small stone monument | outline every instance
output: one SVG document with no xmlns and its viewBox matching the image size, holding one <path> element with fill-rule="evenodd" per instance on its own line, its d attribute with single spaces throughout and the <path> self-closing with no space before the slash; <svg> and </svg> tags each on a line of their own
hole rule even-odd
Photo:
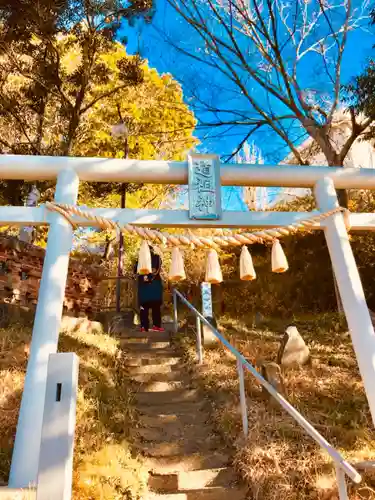
<svg viewBox="0 0 375 500">
<path fill-rule="evenodd" d="M 211 284 L 206 282 L 201 283 L 202 305 L 202 314 L 211 325 L 217 328 L 217 323 L 213 313 Z M 205 347 L 213 346 L 218 342 L 217 338 L 209 327 L 202 323 L 201 333 L 202 335 L 202 342 Z"/>
<path fill-rule="evenodd" d="M 307 363 L 310 357 L 310 351 L 302 337 L 295 326 L 289 326 L 286 330 L 283 337 L 278 354 L 277 361 L 278 364 L 286 368 L 294 366 L 301 366 Z"/>
</svg>

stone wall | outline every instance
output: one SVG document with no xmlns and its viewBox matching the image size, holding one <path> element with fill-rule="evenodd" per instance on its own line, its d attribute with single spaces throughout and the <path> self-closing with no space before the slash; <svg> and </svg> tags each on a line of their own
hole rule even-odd
<svg viewBox="0 0 375 500">
<path fill-rule="evenodd" d="M 45 253 L 45 249 L 21 241 L 16 238 L 0 236 L 0 303 L 10 304 L 24 308 L 35 309 L 37 302 L 40 281 Z M 103 277 L 103 270 L 99 265 L 87 264 L 73 258 L 70 261 L 68 279 L 64 302 L 64 311 L 73 313 L 77 315 L 81 314 L 90 315 L 94 314 L 101 310 L 100 284 Z"/>
</svg>

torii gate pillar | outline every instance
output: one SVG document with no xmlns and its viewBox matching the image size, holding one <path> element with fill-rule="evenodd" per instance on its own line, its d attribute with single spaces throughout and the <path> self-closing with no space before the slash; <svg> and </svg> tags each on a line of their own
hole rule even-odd
<svg viewBox="0 0 375 500">
<path fill-rule="evenodd" d="M 35 485 L 37 481 L 39 454 L 40 447 L 49 354 L 57 352 L 58 341 L 61 321 L 70 254 L 73 241 L 73 231 L 71 226 L 60 214 L 50 214 L 50 225 L 47 245 L 35 316 L 29 357 L 13 453 L 9 484 L 10 488 L 26 488 L 30 485 Z M 79 178 L 72 169 L 60 171 L 57 181 L 55 195 L 55 201 L 59 203 L 75 204 L 78 196 Z"/>
<path fill-rule="evenodd" d="M 364 292 L 358 270 L 352 250 L 342 214 L 339 213 L 328 218 L 325 222 L 325 235 L 333 267 L 351 336 L 370 409 L 374 426 L 375 424 L 375 334 L 365 298 Z M 323 178 L 315 184 L 315 194 L 319 209 L 323 212 L 333 209 L 339 206 L 333 180 L 329 178 Z"/>
</svg>

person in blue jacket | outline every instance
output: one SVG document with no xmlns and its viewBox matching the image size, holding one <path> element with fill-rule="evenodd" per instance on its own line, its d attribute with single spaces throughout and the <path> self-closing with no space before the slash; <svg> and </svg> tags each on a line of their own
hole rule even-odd
<svg viewBox="0 0 375 500">
<path fill-rule="evenodd" d="M 163 287 L 160 274 L 162 262 L 160 256 L 156 254 L 152 248 L 150 247 L 152 268 L 152 273 L 147 275 L 141 275 L 137 274 L 138 288 L 138 301 L 140 312 L 141 331 L 145 332 L 149 331 L 149 311 L 152 310 L 152 317 L 153 325 L 151 329 L 153 331 L 164 331 L 161 325 L 161 310 L 163 299 Z M 135 273 L 137 273 L 138 261 L 135 266 Z"/>
</svg>

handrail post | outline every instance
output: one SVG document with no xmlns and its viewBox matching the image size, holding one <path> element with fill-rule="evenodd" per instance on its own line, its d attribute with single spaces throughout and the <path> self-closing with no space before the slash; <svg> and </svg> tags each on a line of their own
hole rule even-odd
<svg viewBox="0 0 375 500">
<path fill-rule="evenodd" d="M 336 465 L 335 464 L 336 469 L 336 473 L 337 483 L 339 495 L 339 500 L 349 500 L 348 494 L 347 491 L 347 487 L 345 473 L 341 468 L 340 466 Z"/>
<path fill-rule="evenodd" d="M 201 326 L 201 322 L 200 318 L 196 315 L 196 346 L 197 350 L 198 362 L 201 365 L 203 362 L 202 338 Z"/>
<path fill-rule="evenodd" d="M 284 397 L 270 384 L 264 379 L 261 375 L 230 343 L 211 323 L 178 291 L 174 290 L 175 294 L 181 301 L 185 305 L 191 310 L 200 321 L 200 328 L 203 323 L 207 328 L 211 329 L 220 342 L 236 357 L 239 380 L 241 414 L 242 418 L 244 436 L 248 437 L 248 418 L 246 396 L 244 374 L 244 368 L 252 374 L 258 381 L 278 402 L 294 419 L 305 431 L 311 437 L 324 449 L 328 452 L 336 466 L 337 480 L 340 496 L 340 500 L 348 500 L 346 481 L 345 473 L 355 484 L 361 483 L 361 477 L 354 467 L 345 460 L 340 454 Z"/>
<path fill-rule="evenodd" d="M 248 433 L 248 418 L 247 409 L 246 396 L 244 376 L 244 371 L 242 361 L 237 357 L 237 367 L 239 379 L 240 397 L 240 403 L 242 419 L 243 428 L 244 436 L 247 437 Z"/>
<path fill-rule="evenodd" d="M 174 328 L 174 332 L 177 333 L 178 331 L 178 311 L 177 306 L 178 308 L 177 298 L 177 294 L 174 288 L 173 291 L 173 314 Z"/>
</svg>

